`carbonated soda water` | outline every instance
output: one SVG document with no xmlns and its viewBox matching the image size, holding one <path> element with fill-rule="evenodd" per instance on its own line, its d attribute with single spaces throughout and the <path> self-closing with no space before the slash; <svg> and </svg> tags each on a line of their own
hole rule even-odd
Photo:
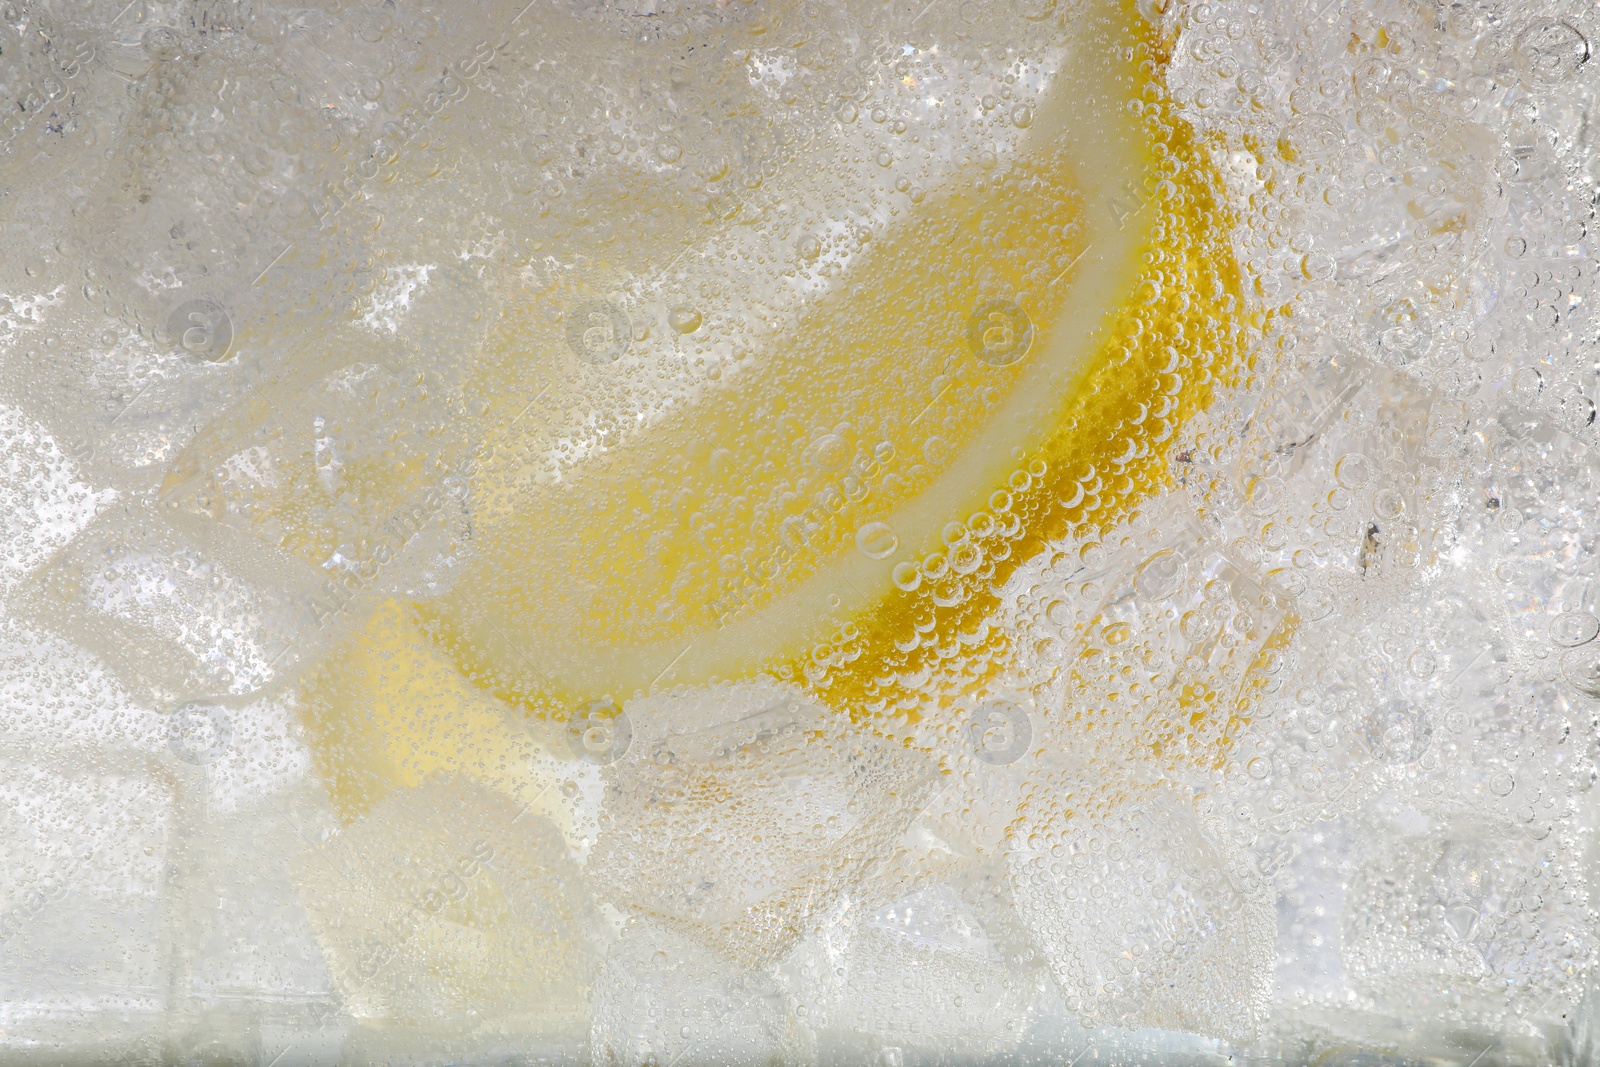
<svg viewBox="0 0 1600 1067">
<path fill-rule="evenodd" d="M 1600 16 L 1576 0 L 994 0 L 52 0 L 0 5 L 0 741 L 0 1058 L 22 1062 L 771 1064 L 932 1063 L 1588 1064 L 1598 1052 L 1595 775 L 1600 735 L 1600 325 L 1595 322 Z"/>
</svg>

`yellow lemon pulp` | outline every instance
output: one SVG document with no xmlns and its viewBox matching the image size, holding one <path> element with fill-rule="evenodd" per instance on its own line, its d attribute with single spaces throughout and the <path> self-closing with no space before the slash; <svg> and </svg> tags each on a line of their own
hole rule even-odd
<svg viewBox="0 0 1600 1067">
<path fill-rule="evenodd" d="M 620 701 L 654 686 L 769 672 L 808 685 L 830 704 L 857 717 L 892 712 L 913 718 L 981 685 L 1008 662 L 1007 635 L 986 625 L 1006 576 L 1050 539 L 1112 525 L 1168 483 L 1168 450 L 1179 426 L 1244 365 L 1251 335 L 1212 169 L 1200 146 L 1143 97 L 1159 98 L 1157 38 L 1129 11 L 1105 7 L 1074 25 L 1073 49 L 1016 158 L 995 169 L 974 164 L 913 207 L 855 259 L 841 285 L 802 315 L 800 327 L 730 380 L 615 450 L 575 466 L 554 486 L 531 481 L 524 395 L 507 395 L 490 415 L 472 481 L 475 568 L 441 601 L 381 611 L 314 685 L 312 725 L 325 769 L 348 764 L 334 794 L 351 815 L 373 802 L 372 790 L 460 768 L 510 789 L 513 737 L 478 713 L 489 693 L 540 718 L 560 719 L 604 695 Z M 1227 739 L 1244 707 L 1237 688 L 1192 686 L 1173 697 L 1209 737 Z M 491 345 L 511 366 L 528 360 L 529 320 L 511 313 L 491 333 Z M 440 708 L 463 738 L 438 737 Z M 1185 748 L 1179 735 L 1156 745 Z"/>
</svg>

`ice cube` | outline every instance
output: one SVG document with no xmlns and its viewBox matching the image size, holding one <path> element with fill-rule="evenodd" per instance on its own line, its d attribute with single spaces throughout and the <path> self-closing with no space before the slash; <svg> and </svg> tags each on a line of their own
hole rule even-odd
<svg viewBox="0 0 1600 1067">
<path fill-rule="evenodd" d="M 0 842 L 7 857 L 6 875 L 0 882 L 0 1023 L 12 1038 L 59 1039 L 82 1027 L 83 1011 L 152 1015 L 170 1007 L 168 978 L 172 948 L 165 924 L 171 905 L 167 867 L 172 855 L 174 785 L 148 773 L 147 757 L 80 752 L 77 760 L 37 762 L 10 754 L 0 759 Z"/>
<path fill-rule="evenodd" d="M 115 499 L 115 492 L 95 489 L 78 478 L 77 465 L 63 452 L 45 427 L 16 409 L 0 403 L 0 506 L 0 601 L 27 574 L 41 565 L 90 523 L 97 512 Z"/>
<path fill-rule="evenodd" d="M 686 927 L 736 960 L 754 962 L 778 956 L 899 837 L 929 794 L 936 775 L 930 762 L 807 701 L 799 691 L 770 682 L 726 686 L 692 695 L 634 701 L 625 708 L 634 734 L 627 755 L 604 768 L 607 786 L 599 837 L 589 863 L 594 878 L 619 905 Z"/>
<path fill-rule="evenodd" d="M 18 590 L 18 604 L 45 627 L 98 652 L 137 701 L 164 710 L 188 700 L 252 693 L 285 681 L 291 668 L 321 652 L 331 635 L 328 627 L 318 625 L 319 581 L 309 566 L 215 526 L 200 526 L 177 515 L 174 523 L 143 499 L 128 498 L 107 509 L 71 545 Z"/>
<path fill-rule="evenodd" d="M 425 1026 L 473 1017 L 511 1032 L 541 1035 L 554 1040 L 581 1034 L 587 1025 L 590 983 L 600 960 L 601 925 L 583 878 L 555 827 L 503 795 L 461 780 L 445 778 L 389 796 L 355 825 L 306 855 L 295 867 L 301 894 L 347 1009 L 358 1018 L 403 1026 Z"/>
<path fill-rule="evenodd" d="M 887 1047 L 964 1056 L 982 1062 L 1015 1048 L 1026 1027 L 1027 1012 L 1040 971 L 1023 967 L 988 930 L 979 909 L 951 882 L 941 882 L 921 888 L 886 906 L 865 913 L 848 897 L 842 897 L 828 924 L 802 942 L 781 966 L 807 1009 L 804 1024 L 815 1031 L 818 1047 L 858 1048 L 866 1041 Z"/>
<path fill-rule="evenodd" d="M 312 923 L 296 892 L 292 862 L 334 822 L 314 784 L 287 777 L 274 792 L 261 791 L 245 799 L 224 791 L 219 805 L 216 766 L 196 767 L 173 761 L 186 790 L 181 803 L 181 879 L 174 878 L 168 890 L 188 917 L 179 942 L 184 987 L 200 998 L 233 999 L 273 988 L 292 1009 L 274 1014 L 300 1032 L 292 1044 L 315 1047 L 315 1030 L 350 1026 L 350 1018 L 340 1009 L 339 994 L 319 946 Z M 223 1018 L 213 1022 L 217 1037 L 243 1037 Z"/>
<path fill-rule="evenodd" d="M 337 366 L 330 368 L 311 359 L 281 380 L 264 385 L 197 435 L 167 469 L 159 495 L 168 510 L 201 524 L 223 526 L 300 559 L 323 576 L 317 605 L 320 629 L 330 621 L 359 622 L 377 601 L 394 592 L 437 593 L 448 584 L 451 561 L 469 541 L 465 496 L 472 462 L 444 427 L 450 422 L 428 374 L 408 363 L 392 343 L 358 338 L 338 348 Z"/>
<path fill-rule="evenodd" d="M 1112 552 L 1096 541 L 1059 543 L 1014 573 L 1005 590 L 1006 625 L 1022 630 L 1016 687 L 1031 686 L 1039 713 L 1037 750 L 1063 747 L 1089 752 L 1101 760 L 1155 761 L 1177 768 L 1203 766 L 1227 751 L 1241 733 L 1261 696 L 1276 689 L 1281 647 L 1293 629 L 1286 598 L 1250 559 L 1222 544 L 1184 512 L 1176 493 L 1145 507 Z"/>
<path fill-rule="evenodd" d="M 1593 956 L 1595 946 L 1585 893 L 1573 881 L 1571 866 L 1513 822 L 1458 813 L 1454 818 L 1429 818 L 1397 798 L 1385 796 L 1357 819 L 1346 820 L 1346 903 L 1341 931 L 1341 953 L 1351 988 L 1377 1002 L 1427 1004 L 1431 1013 L 1470 1013 L 1478 1018 L 1532 1014 L 1552 1021 L 1571 1009 L 1582 994 L 1572 979 Z"/>
<path fill-rule="evenodd" d="M 1011 892 L 1067 1003 L 1086 1025 L 1151 1026 L 1192 1031 L 1235 1040 L 1247 1039 L 1261 1020 L 1272 960 L 1273 920 L 1270 896 L 1259 879 L 1251 880 L 1242 860 L 1202 827 L 1196 803 L 1170 784 L 1142 785 L 1129 781 L 1111 767 L 1071 767 L 1033 780 L 1015 827 L 1007 869 Z"/>
<path fill-rule="evenodd" d="M 631 921 L 610 950 L 595 983 L 590 1042 L 591 1057 L 596 1065 L 667 1064 L 677 1062 L 713 1063 L 739 1067 L 792 1061 L 804 1053 L 803 1035 L 797 1029 L 791 1001 L 771 974 L 745 969 L 693 939 L 647 921 Z"/>
</svg>

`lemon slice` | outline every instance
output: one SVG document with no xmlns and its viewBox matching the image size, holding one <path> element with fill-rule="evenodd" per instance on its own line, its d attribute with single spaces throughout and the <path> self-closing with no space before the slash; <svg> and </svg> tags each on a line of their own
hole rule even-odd
<svg viewBox="0 0 1600 1067">
<path fill-rule="evenodd" d="M 457 664 L 475 681 L 534 714 L 559 717 L 602 696 L 621 701 L 658 685 L 769 672 L 806 681 L 852 712 L 906 711 L 938 698 L 937 677 L 972 680 L 1004 658 L 1004 636 L 985 629 L 998 585 L 1031 547 L 1085 523 L 1107 524 L 1164 481 L 1164 445 L 1244 352 L 1237 278 L 1204 154 L 1142 98 L 1159 96 L 1155 34 L 1121 5 L 1096 4 L 1074 23 L 1071 48 L 1015 157 L 995 168 L 975 163 L 929 194 L 854 259 L 842 283 L 803 313 L 796 329 L 734 377 L 613 450 L 568 467 L 553 485 L 529 476 L 541 442 L 525 420 L 526 395 L 506 395 L 480 449 L 471 491 L 477 564 L 447 597 L 426 607 Z M 490 340 L 510 365 L 543 360 L 524 340 L 538 330 L 529 317 L 504 316 Z"/>
<path fill-rule="evenodd" d="M 571 322 L 552 328 L 539 309 L 508 310 L 490 330 L 485 413 L 470 485 L 474 565 L 447 595 L 413 605 L 387 604 L 306 684 L 307 723 L 338 810 L 354 820 L 393 789 L 458 772 L 528 800 L 549 785 L 528 779 L 529 739 L 505 721 L 508 704 L 533 720 L 574 721 L 656 687 L 765 674 L 807 686 L 828 704 L 859 719 L 893 713 L 912 720 L 1004 674 L 1016 658 L 1007 631 L 990 625 L 1005 579 L 1049 542 L 1112 528 L 1169 483 L 1170 451 L 1181 424 L 1241 372 L 1262 323 L 1245 310 L 1218 181 L 1205 151 L 1160 106 L 1162 54 L 1156 33 L 1120 4 L 1096 4 L 1072 25 L 1071 48 L 1013 157 L 973 163 L 900 213 L 784 336 L 620 444 L 542 478 L 541 454 L 557 444 L 527 413 L 544 394 L 536 369 L 567 355 Z M 1219 761 L 1255 684 L 1222 701 L 1175 693 L 1191 738 L 1163 738 L 1160 749 Z M 579 299 L 573 308 L 583 345 L 605 347 L 625 325 Z"/>
</svg>

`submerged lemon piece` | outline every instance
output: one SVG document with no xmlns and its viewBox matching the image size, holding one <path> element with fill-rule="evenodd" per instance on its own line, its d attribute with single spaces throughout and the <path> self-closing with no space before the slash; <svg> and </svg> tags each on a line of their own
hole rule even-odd
<svg viewBox="0 0 1600 1067">
<path fill-rule="evenodd" d="M 418 625 L 415 609 L 389 599 L 307 680 L 302 720 L 316 741 L 314 750 L 319 770 L 339 814 L 353 821 L 398 788 L 412 788 L 445 774 L 463 775 L 510 795 L 537 812 L 559 817 L 553 778 L 539 772 L 540 748 L 507 720 L 497 700 L 467 682 Z"/>
<path fill-rule="evenodd" d="M 1028 551 L 1008 541 L 1061 535 L 1075 523 L 1102 521 L 1160 484 L 1163 445 L 1239 354 L 1234 278 L 1198 150 L 1136 105 L 1150 79 L 1151 38 L 1128 12 L 1106 4 L 1074 24 L 1071 51 L 1014 158 L 997 167 L 974 163 L 906 212 L 852 261 L 842 281 L 737 374 L 611 451 L 570 466 L 553 485 L 529 474 L 542 442 L 521 415 L 529 390 L 508 393 L 480 451 L 472 488 L 476 566 L 443 601 L 429 606 L 455 659 L 472 678 L 535 713 L 559 716 L 604 694 L 620 700 L 656 685 L 770 671 L 827 689 L 853 710 L 912 709 L 938 670 L 982 671 L 1000 650 L 1001 637 L 980 632 L 996 586 Z M 504 317 L 490 343 L 513 366 L 541 358 L 524 340 L 539 331 L 530 315 Z"/>
<path fill-rule="evenodd" d="M 474 564 L 449 594 L 414 606 L 386 605 L 310 684 L 311 725 L 339 807 L 355 818 L 387 791 L 442 773 L 464 773 L 503 790 L 525 793 L 526 739 L 502 721 L 507 703 L 538 719 L 564 720 L 608 697 L 616 704 L 655 686 L 766 673 L 805 685 L 842 712 L 917 716 L 981 689 L 1012 660 L 1008 634 L 988 625 L 1006 577 L 1052 539 L 1109 529 L 1170 483 L 1168 456 L 1181 423 L 1240 372 L 1260 325 L 1245 316 L 1217 181 L 1203 150 L 1160 109 L 1158 40 L 1130 9 L 1107 3 L 1073 24 L 1071 50 L 1014 157 L 973 163 L 900 213 L 790 329 L 621 445 L 565 466 L 558 480 L 540 476 L 539 454 L 557 443 L 525 413 L 546 388 L 527 368 L 547 365 L 568 324 L 553 330 L 537 308 L 510 309 L 490 331 L 485 414 L 469 493 Z M 1257 685 L 1221 680 L 1170 694 L 1180 710 L 1145 751 L 1220 761 Z M 621 326 L 578 299 L 570 311 L 607 338 Z M 689 332 L 702 326 L 685 310 L 670 324 Z M 1075 668 L 1089 682 L 1111 660 Z"/>
</svg>

